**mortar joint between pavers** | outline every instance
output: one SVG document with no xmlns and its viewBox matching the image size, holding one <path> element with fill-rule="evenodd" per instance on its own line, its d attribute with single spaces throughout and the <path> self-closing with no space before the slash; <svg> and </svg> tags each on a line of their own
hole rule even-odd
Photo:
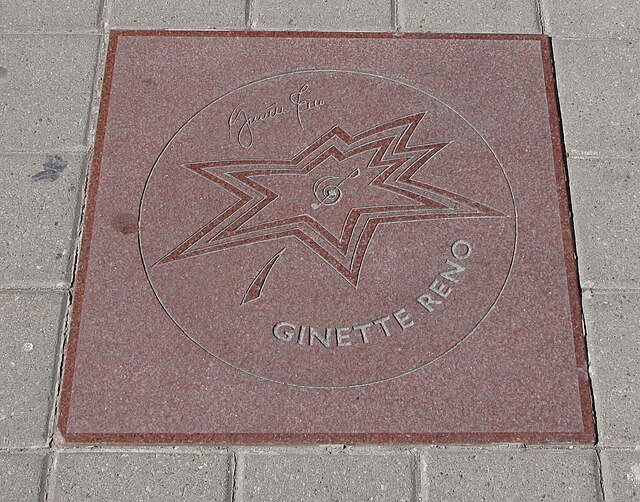
<svg viewBox="0 0 640 502">
<path fill-rule="evenodd" d="M 50 449 L 60 454 L 71 455 L 98 454 L 98 455 L 119 454 L 158 455 L 170 455 L 174 454 L 197 455 L 215 455 L 229 457 L 233 454 L 233 450 L 229 448 L 210 444 L 181 444 L 177 443 L 162 445 L 140 445 L 130 444 L 102 445 L 98 443 L 77 444 L 60 441 L 55 441 L 52 445 Z"/>
<path fill-rule="evenodd" d="M 54 151 L 58 154 L 62 155 L 64 154 L 75 155 L 86 154 L 90 149 L 88 145 L 83 144 L 81 145 L 66 145 L 55 149 L 41 150 L 32 149 L 18 150 L 10 150 L 4 151 L 0 150 L 0 155 L 5 156 L 36 156 L 38 155 L 43 156 L 50 155 Z"/>
<path fill-rule="evenodd" d="M 595 458 L 597 470 L 599 493 L 602 501 L 606 502 L 605 485 L 603 477 L 602 461 L 599 447 L 596 446 L 594 449 L 595 453 Z"/>
<path fill-rule="evenodd" d="M 242 500 L 240 492 L 241 490 L 241 479 L 244 474 L 243 470 L 244 462 L 244 457 L 241 452 L 235 450 L 230 452 L 231 454 L 230 462 L 231 466 L 230 473 L 230 484 L 229 488 L 230 492 L 230 501 L 234 502 Z"/>
<path fill-rule="evenodd" d="M 96 63 L 94 73 L 94 77 L 91 94 L 92 95 L 85 131 L 85 142 L 87 146 L 87 152 L 93 153 L 93 148 L 95 139 L 95 135 L 102 92 L 102 87 L 106 65 L 106 57 L 109 40 L 109 33 L 107 29 L 101 37 L 96 57 Z"/>
<path fill-rule="evenodd" d="M 25 453 L 25 454 L 42 452 L 46 453 L 50 452 L 50 447 L 47 445 L 36 445 L 32 446 L 22 446 L 18 447 L 12 446 L 6 446 L 0 447 L 0 453 L 11 454 L 16 454 Z"/>
<path fill-rule="evenodd" d="M 591 356 L 588 349 L 587 338 L 589 335 L 586 320 L 584 313 L 584 304 L 581 310 L 581 318 L 583 334 L 583 342 L 587 348 L 585 352 L 587 371 L 587 377 L 589 380 L 589 393 L 591 401 L 591 409 L 593 421 L 594 435 L 594 439 L 595 445 L 598 445 L 599 439 L 598 416 L 597 417 L 595 395 L 593 385 L 593 378 Z M 579 299 L 582 303 L 583 298 Z"/>
<path fill-rule="evenodd" d="M 629 35 L 605 36 L 596 36 L 592 37 L 578 36 L 570 36 L 566 35 L 564 36 L 553 36 L 554 40 L 568 41 L 587 42 L 596 42 L 603 41 L 601 42 L 612 41 L 623 41 L 631 43 L 637 43 L 639 39 Z"/>
<path fill-rule="evenodd" d="M 547 27 L 546 29 L 547 23 L 545 17 L 544 0 L 534 0 L 536 11 L 537 18 L 542 35 L 543 34 L 547 34 Z"/>
<path fill-rule="evenodd" d="M 47 430 L 47 446 L 51 447 L 56 444 L 56 426 L 58 414 L 61 386 L 63 366 L 64 350 L 66 343 L 68 328 L 70 320 L 69 316 L 71 303 L 71 294 L 69 291 L 66 296 L 66 304 L 62 307 L 58 329 L 58 341 L 55 359 L 55 368 L 51 396 L 51 404 Z"/>
<path fill-rule="evenodd" d="M 111 8 L 110 0 L 100 0 L 98 16 L 98 26 L 99 30 L 103 36 L 107 34 L 109 29 L 109 24 L 110 6 Z"/>
<path fill-rule="evenodd" d="M 391 22 L 392 28 L 394 32 L 399 33 L 401 30 L 399 16 L 399 4 L 400 0 L 391 0 Z"/>
<path fill-rule="evenodd" d="M 245 25 L 246 29 L 250 30 L 252 29 L 253 15 L 253 0 L 245 0 Z"/>
<path fill-rule="evenodd" d="M 586 287 L 582 288 L 583 298 L 590 298 L 597 295 L 611 294 L 616 295 L 622 295 L 626 293 L 636 294 L 640 293 L 640 288 L 636 287 L 628 286 L 622 286 L 618 287 Z"/>
<path fill-rule="evenodd" d="M 97 29 L 78 29 L 56 30 L 31 30 L 15 29 L 8 27 L 0 28 L 0 36 L 8 35 L 15 36 L 37 36 L 41 37 L 48 36 L 99 36 L 101 32 Z"/>
<path fill-rule="evenodd" d="M 55 477 L 55 473 L 58 458 L 57 453 L 54 449 L 51 449 L 46 461 L 46 464 L 43 470 L 43 474 L 41 482 L 41 495 L 40 500 L 44 502 L 54 501 Z"/>
<path fill-rule="evenodd" d="M 0 285 L 0 293 L 9 294 L 7 293 L 26 294 L 43 294 L 49 293 L 53 294 L 58 293 L 63 293 L 69 291 L 69 284 L 65 282 L 50 286 L 17 285 L 19 286 L 11 285 Z"/>
<path fill-rule="evenodd" d="M 422 489 L 422 457 L 418 448 L 411 448 L 410 452 L 411 456 L 411 461 L 410 465 L 411 471 L 412 493 L 412 499 L 416 502 L 420 502 L 422 499 L 421 495 Z"/>
</svg>

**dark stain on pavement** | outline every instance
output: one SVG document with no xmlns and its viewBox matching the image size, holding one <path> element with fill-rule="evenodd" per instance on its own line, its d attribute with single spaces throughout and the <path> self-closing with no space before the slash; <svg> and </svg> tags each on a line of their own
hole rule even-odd
<svg viewBox="0 0 640 502">
<path fill-rule="evenodd" d="M 136 232 L 138 228 L 138 219 L 136 215 L 122 213 L 115 216 L 112 221 L 113 226 L 121 233 L 126 235 L 131 234 Z"/>
<path fill-rule="evenodd" d="M 57 180 L 62 172 L 68 165 L 66 161 L 59 155 L 48 155 L 43 165 L 43 169 L 31 176 L 33 181 L 42 181 L 51 182 Z"/>
</svg>

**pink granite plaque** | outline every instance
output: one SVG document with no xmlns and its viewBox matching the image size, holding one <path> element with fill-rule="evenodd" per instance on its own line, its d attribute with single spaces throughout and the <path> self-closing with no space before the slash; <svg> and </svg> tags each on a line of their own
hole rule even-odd
<svg viewBox="0 0 640 502">
<path fill-rule="evenodd" d="M 144 32 L 112 32 L 72 304 L 70 337 L 66 350 L 59 429 L 67 442 L 356 443 L 593 442 L 594 435 L 575 260 L 549 43 L 541 36 Z"/>
</svg>

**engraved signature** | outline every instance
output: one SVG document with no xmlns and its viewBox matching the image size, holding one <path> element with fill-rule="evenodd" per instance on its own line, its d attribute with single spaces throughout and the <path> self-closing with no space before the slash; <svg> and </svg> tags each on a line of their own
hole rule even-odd
<svg viewBox="0 0 640 502">
<path fill-rule="evenodd" d="M 254 141 L 254 125 L 260 122 L 266 122 L 280 115 L 294 112 L 296 120 L 300 128 L 304 129 L 303 117 L 307 111 L 323 106 L 327 103 L 322 99 L 306 99 L 302 96 L 309 90 L 309 85 L 305 83 L 299 90 L 294 92 L 289 95 L 289 102 L 294 106 L 272 102 L 265 105 L 256 113 L 251 114 L 246 111 L 243 105 L 238 106 L 232 111 L 227 120 L 230 139 L 234 139 L 244 148 L 250 148 Z"/>
</svg>

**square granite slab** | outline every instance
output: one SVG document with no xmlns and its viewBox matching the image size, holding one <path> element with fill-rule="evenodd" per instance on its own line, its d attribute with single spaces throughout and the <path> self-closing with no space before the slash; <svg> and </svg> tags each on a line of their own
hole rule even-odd
<svg viewBox="0 0 640 502">
<path fill-rule="evenodd" d="M 575 258 L 549 41 L 541 36 L 116 31 L 111 33 L 94 158 L 90 174 L 80 257 L 74 285 L 69 341 L 66 350 L 59 429 L 67 442 L 347 443 L 548 443 L 593 442 L 594 433 Z"/>
</svg>

